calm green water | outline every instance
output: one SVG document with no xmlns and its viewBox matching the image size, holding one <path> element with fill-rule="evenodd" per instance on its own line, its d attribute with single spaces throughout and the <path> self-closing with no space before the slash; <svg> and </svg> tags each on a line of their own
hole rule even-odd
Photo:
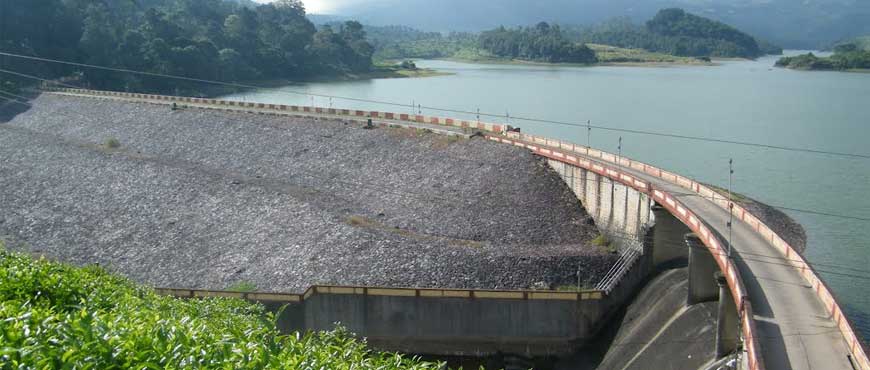
<svg viewBox="0 0 870 370">
<path fill-rule="evenodd" d="M 399 79 L 307 84 L 231 96 L 240 100 L 302 105 L 329 106 L 412 113 L 412 108 L 337 99 L 315 98 L 281 92 L 287 90 L 409 104 L 413 101 L 424 106 L 483 112 L 583 123 L 590 119 L 594 125 L 725 139 L 870 155 L 870 74 L 794 71 L 772 68 L 776 58 L 765 58 L 755 61 L 724 62 L 721 66 L 656 68 L 598 67 L 587 68 L 536 66 L 479 65 L 440 61 L 421 61 L 417 65 L 453 73 L 449 76 L 415 79 Z M 622 153 L 709 183 L 728 185 L 728 158 L 735 159 L 734 190 L 775 205 L 870 218 L 870 159 L 849 158 L 595 130 L 591 134 L 591 146 L 616 152 L 619 135 L 623 137 Z M 805 226 L 810 242 L 806 253 L 838 295 L 852 319 L 866 337 L 870 337 L 870 233 L 870 222 L 786 211 Z M 586 129 L 511 120 L 511 124 L 532 133 L 587 143 Z M 467 115 L 423 110 L 424 115 L 475 118 Z"/>
</svg>

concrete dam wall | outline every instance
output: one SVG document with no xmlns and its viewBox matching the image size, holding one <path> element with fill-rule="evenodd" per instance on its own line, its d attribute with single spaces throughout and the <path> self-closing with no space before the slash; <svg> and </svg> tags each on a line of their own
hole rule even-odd
<svg viewBox="0 0 870 370">
<path fill-rule="evenodd" d="M 526 165 L 526 156 L 537 154 L 538 160 L 549 173 L 535 172 L 538 176 L 551 177 L 559 183 L 555 189 L 571 195 L 570 206 L 560 200 L 537 199 L 526 203 L 515 202 L 549 192 L 527 187 L 509 188 L 517 194 L 504 191 L 502 186 L 481 192 L 485 200 L 491 193 L 504 198 L 490 206 L 493 219 L 469 217 L 471 224 L 446 224 L 452 240 L 446 243 L 468 247 L 469 237 L 500 215 L 517 214 L 532 225 L 543 217 L 552 219 L 554 207 L 582 207 L 611 245 L 596 247 L 601 250 L 588 255 L 614 256 L 601 273 L 590 279 L 588 268 L 577 269 L 559 279 L 584 289 L 577 292 L 552 291 L 553 285 L 528 289 L 529 282 L 507 287 L 520 290 L 486 289 L 486 285 L 459 285 L 448 280 L 428 280 L 426 285 L 417 280 L 427 276 L 414 273 L 421 257 L 443 263 L 444 270 L 452 272 L 431 276 L 456 277 L 469 276 L 461 270 L 480 270 L 486 278 L 522 276 L 523 264 L 485 265 L 490 248 L 495 254 L 510 251 L 517 261 L 555 250 L 552 246 L 539 246 L 534 250 L 522 246 L 541 233 L 514 226 L 483 240 L 481 248 L 462 249 L 468 256 L 401 254 L 406 260 L 395 260 L 393 273 L 377 272 L 376 268 L 357 274 L 347 269 L 355 266 L 365 270 L 369 263 L 329 265 L 343 268 L 339 270 L 324 266 L 313 270 L 310 261 L 304 264 L 308 268 L 283 277 L 311 278 L 326 271 L 352 272 L 341 276 L 371 279 L 399 278 L 398 283 L 313 279 L 314 286 L 300 294 L 230 293 L 204 285 L 205 289 L 166 289 L 163 292 L 183 297 L 230 296 L 262 302 L 274 308 L 288 304 L 281 318 L 282 328 L 289 330 L 326 330 L 338 321 L 360 335 L 372 339 L 378 348 L 442 355 L 486 355 L 507 352 L 526 356 L 566 355 L 588 345 L 618 308 L 624 306 L 653 268 L 652 242 L 660 238 L 652 225 L 654 217 L 648 192 L 638 190 L 638 181 L 622 177 L 599 165 L 570 163 L 533 151 L 515 150 L 515 146 L 491 143 L 503 126 L 444 119 L 394 116 L 380 112 L 325 111 L 306 107 L 267 106 L 262 104 L 202 100 L 203 99 L 160 97 L 158 99 L 139 94 L 97 93 L 97 104 L 83 104 L 75 99 L 93 99 L 89 91 L 63 91 L 67 96 L 40 99 L 32 112 L 26 112 L 2 130 L 5 138 L 20 142 L 6 147 L 21 152 L 9 158 L 29 158 L 26 162 L 12 161 L 6 164 L 26 168 L 42 161 L 41 152 L 34 153 L 31 148 L 54 148 L 64 152 L 70 163 L 51 163 L 70 168 L 94 161 L 91 178 L 75 188 L 92 187 L 103 179 L 115 181 L 140 172 L 139 163 L 145 157 L 151 167 L 182 160 L 183 166 L 171 166 L 171 171 L 155 171 L 158 180 L 165 174 L 193 170 L 195 181 L 190 187 L 210 186 L 207 178 L 221 176 L 228 166 L 234 170 L 231 185 L 269 185 L 268 191 L 280 190 L 283 183 L 272 178 L 292 176 L 303 155 L 332 158 L 339 163 L 354 161 L 354 167 L 340 165 L 334 168 L 346 183 L 377 181 L 368 172 L 357 173 L 353 170 L 370 166 L 364 159 L 345 159 L 331 139 L 340 133 L 343 138 L 349 135 L 381 135 L 389 130 L 357 130 L 339 133 L 330 127 L 343 122 L 364 126 L 369 116 L 381 119 L 379 126 L 398 125 L 412 130 L 394 131 L 399 139 L 389 146 L 406 145 L 415 142 L 414 135 L 406 137 L 401 132 L 417 132 L 437 125 L 455 127 L 468 134 L 483 132 L 488 142 L 468 141 L 468 145 L 450 145 L 446 158 L 460 157 L 467 160 L 439 160 L 431 165 L 454 163 L 459 165 L 470 163 L 473 166 L 489 157 L 502 158 L 519 156 L 520 161 L 497 161 L 512 170 L 484 182 L 516 184 L 518 164 Z M 172 258 L 147 269 L 120 270 L 125 273 L 157 273 L 161 279 L 173 276 L 177 262 L 196 256 L 199 269 L 187 271 L 194 275 L 182 276 L 182 284 L 158 284 L 175 287 L 213 274 L 212 262 L 203 263 L 202 258 L 220 257 L 209 253 Z M 428 210 L 434 219 L 414 225 L 414 217 L 405 217 L 408 223 L 387 235 L 413 236 L 397 242 L 415 244 L 432 238 L 414 236 L 421 231 L 436 230 L 445 211 L 437 208 Z M 339 222 L 333 223 L 340 229 L 348 228 L 343 221 L 372 206 L 364 202 L 375 202 L 382 207 L 396 203 L 401 207 L 387 208 L 386 217 L 401 213 L 406 200 L 367 196 L 360 199 L 363 203 L 343 208 L 360 208 L 340 215 Z M 269 152 L 254 158 L 247 153 L 226 153 L 253 132 L 260 136 L 255 141 Z M 251 116 L 235 116 L 227 123 L 219 111 L 260 113 L 268 123 L 240 127 L 234 122 Z M 554 232 L 555 241 L 568 241 L 574 237 L 564 233 L 559 225 L 589 224 L 566 216 L 545 222 Z M 117 136 L 125 147 L 107 154 L 94 150 L 87 143 L 99 142 L 108 135 Z M 240 270 L 247 274 L 288 270 L 288 265 L 264 265 Z M 40 177 L 29 182 L 49 186 L 57 180 L 38 171 L 16 171 Z M 34 235 L 77 236 L 76 230 L 56 229 Z M 320 114 L 339 121 L 310 122 L 298 119 Z M 351 227 L 367 226 L 381 215 L 372 213 Z M 393 162 L 386 151 L 387 161 L 378 156 L 371 156 L 371 167 Z M 82 251 L 83 263 L 93 255 L 102 255 L 106 250 Z M 54 111 L 79 111 L 76 117 L 55 117 Z M 457 183 L 463 194 L 476 194 L 469 191 L 468 178 Z M 124 257 L 123 246 L 113 242 L 112 255 Z M 408 163 L 391 169 L 391 176 L 407 172 Z M 62 182 L 72 184 L 83 171 L 72 172 Z M 138 209 L 165 209 L 160 203 L 142 204 Z M 11 219 L 2 226 L 20 232 L 16 226 L 21 220 Z M 118 164 L 124 164 L 125 172 L 102 173 Z M 177 249 L 166 249 L 154 256 L 164 260 Z M 355 148 L 349 155 L 365 149 L 370 152 L 385 145 Z M 329 209 L 331 200 L 315 203 L 317 209 Z M 233 256 L 255 246 L 233 247 Z M 158 107 L 177 104 L 180 111 L 163 110 Z M 282 133 L 284 130 L 300 130 L 298 138 Z M 318 199 L 315 192 L 305 192 L 306 200 Z M 211 194 L 233 193 L 231 190 L 208 191 Z M 161 116 L 160 123 L 148 121 L 148 117 Z M 399 152 L 405 161 L 411 148 Z M 389 257 L 370 262 L 381 266 Z M 404 286 L 422 286 L 436 289 L 403 288 Z M 458 211 L 473 211 L 479 207 L 465 207 Z M 426 160 L 415 159 L 414 169 Z M 62 246 L 61 254 L 75 250 Z M 16 205 L 16 197 L 3 202 Z M 134 184 L 142 180 L 131 179 L 123 181 Z M 130 103 L 149 103 L 153 108 Z M 557 153 L 544 148 L 546 141 L 537 149 Z M 321 167 L 303 168 L 307 173 Z M 434 142 L 432 147 L 441 148 L 444 144 Z M 62 144 L 49 143 L 61 137 Z M 163 194 L 156 188 L 148 194 Z M 263 250 L 262 257 L 268 257 L 269 250 Z M 173 132 L 173 135 L 160 135 L 159 132 Z M 304 186 L 324 186 L 313 182 Z M 108 111 L 114 116 L 101 118 Z M 115 266 L 111 259 L 104 266 Z M 103 210 L 88 210 L 89 215 Z M 211 123 L 208 127 L 202 125 L 203 120 Z M 536 271 L 550 276 L 550 271 Z M 444 253 L 446 248 L 432 249 Z M 11 188 L 27 189 L 11 184 Z M 406 119 L 416 126 L 407 126 Z"/>
<path fill-rule="evenodd" d="M 425 123 L 445 127 L 478 130 L 489 140 L 513 146 L 523 147 L 540 156 L 587 171 L 586 178 L 592 173 L 627 186 L 650 198 L 666 212 L 675 217 L 676 222 L 664 222 L 656 217 L 646 216 L 656 221 L 656 229 L 665 224 L 670 224 L 672 230 L 687 228 L 695 234 L 683 241 L 693 245 L 693 250 L 703 250 L 710 253 L 705 257 L 698 253 L 688 259 L 706 259 L 705 266 L 724 272 L 714 283 L 707 275 L 701 284 L 692 289 L 693 274 L 690 267 L 689 291 L 708 296 L 713 290 L 712 286 L 719 283 L 720 313 L 728 311 L 728 302 L 739 310 L 740 335 L 745 356 L 742 355 L 743 367 L 751 369 L 765 369 L 758 339 L 753 306 L 736 265 L 724 257 L 723 239 L 709 224 L 675 194 L 686 191 L 711 199 L 713 204 L 726 210 L 733 209 L 736 218 L 750 227 L 776 250 L 786 257 L 813 289 L 835 323 L 846 342 L 855 364 L 860 368 L 867 368 L 868 361 L 855 334 L 829 289 L 795 249 L 755 215 L 740 206 L 732 206 L 727 199 L 701 183 L 641 162 L 561 141 L 510 132 L 508 126 L 431 117 L 398 115 L 381 112 L 369 112 L 231 102 L 214 100 L 108 92 L 93 92 L 68 90 L 63 93 L 94 95 L 107 99 L 142 101 L 154 104 L 178 104 L 189 107 L 224 110 L 237 110 L 270 115 L 332 117 L 365 122 L 366 118 L 373 118 L 381 125 L 408 125 L 414 123 Z M 593 204 L 601 208 L 591 213 L 600 229 L 614 239 L 617 232 L 629 234 L 636 229 L 631 208 L 631 194 L 622 195 L 617 188 L 612 188 L 610 196 L 572 189 L 586 200 L 585 205 Z M 611 312 L 621 287 L 632 286 L 625 281 L 641 276 L 660 262 L 672 262 L 687 258 L 680 253 L 653 248 L 652 253 L 643 253 L 630 268 L 616 268 L 614 273 L 622 277 L 611 291 L 600 290 L 602 304 Z M 671 235 L 647 231 L 642 239 L 642 247 L 650 243 L 678 239 Z M 562 178 L 573 181 L 584 175 L 583 171 L 563 167 Z M 220 292 L 197 292 L 187 291 L 186 296 L 224 294 Z M 717 338 L 717 357 L 720 353 L 721 332 Z M 250 299 L 269 301 L 261 296 L 245 296 Z M 530 297 L 534 291 L 521 291 L 522 297 Z M 469 291 L 466 299 L 474 299 L 477 293 Z M 638 225 L 643 221 L 642 215 L 636 218 Z M 628 248 L 619 245 L 620 253 Z M 413 293 L 421 298 L 424 293 Z M 571 188 L 577 187 L 565 180 Z M 622 214 L 614 208 L 622 208 Z"/>
<path fill-rule="evenodd" d="M 506 353 L 528 356 L 566 356 L 588 346 L 617 310 L 627 303 L 654 269 L 653 241 L 658 240 L 685 257 L 686 247 L 680 236 L 689 229 L 667 226 L 658 233 L 652 223 L 655 219 L 648 196 L 624 185 L 590 171 L 551 160 L 549 162 L 590 213 L 603 234 L 611 240 L 621 257 L 602 280 L 596 283 L 596 289 L 578 292 L 397 289 L 354 287 L 313 287 L 305 294 L 293 296 L 229 293 L 216 294 L 260 301 L 273 309 L 285 306 L 279 321 L 281 329 L 288 332 L 303 330 L 330 330 L 338 323 L 366 338 L 378 349 L 415 353 L 458 356 L 483 356 Z M 181 290 L 161 290 L 166 294 L 183 297 L 213 296 L 216 292 Z M 660 218 L 675 221 L 672 216 L 662 212 Z"/>
</svg>

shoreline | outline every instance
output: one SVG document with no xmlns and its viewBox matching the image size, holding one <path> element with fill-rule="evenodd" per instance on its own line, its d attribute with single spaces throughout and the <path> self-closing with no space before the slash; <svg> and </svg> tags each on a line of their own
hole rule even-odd
<svg viewBox="0 0 870 370">
<path fill-rule="evenodd" d="M 317 76 L 299 81 L 304 83 L 311 82 L 329 82 L 352 81 L 359 81 L 379 79 L 414 78 L 422 78 L 442 76 L 453 75 L 454 73 L 440 71 L 428 68 L 422 68 L 414 70 L 408 70 L 385 68 L 381 68 L 370 71 L 356 74 L 330 75 Z"/>
<path fill-rule="evenodd" d="M 845 73 L 866 74 L 870 74 L 870 69 L 824 69 L 802 68 L 797 68 L 785 66 L 774 66 L 775 68 L 779 68 L 787 70 L 802 72 L 834 72 Z"/>
<path fill-rule="evenodd" d="M 337 82 L 360 81 L 380 79 L 421 78 L 454 75 L 454 73 L 440 71 L 428 68 L 422 68 L 415 70 L 404 70 L 384 68 L 377 68 L 373 71 L 355 74 L 329 75 L 325 75 L 315 76 L 297 80 L 279 79 L 271 79 L 235 82 L 241 84 L 254 86 L 256 88 L 247 88 L 224 86 L 212 86 L 190 94 L 205 98 L 212 98 L 251 91 L 262 88 L 278 88 L 292 86 L 296 86 L 308 83 L 319 82 Z"/>
<path fill-rule="evenodd" d="M 448 58 L 436 58 L 427 60 L 434 60 L 483 65 L 503 65 L 526 66 L 565 67 L 583 68 L 600 67 L 641 67 L 656 68 L 679 67 L 707 67 L 720 66 L 722 63 L 710 62 L 685 62 L 673 61 L 675 62 L 661 61 L 637 62 L 638 61 L 626 62 L 620 62 L 602 61 L 595 63 L 588 64 L 580 63 L 554 63 L 540 62 L 512 59 L 513 60 L 502 59 L 471 59 L 450 57 Z M 419 59 L 423 61 L 428 59 Z"/>
</svg>

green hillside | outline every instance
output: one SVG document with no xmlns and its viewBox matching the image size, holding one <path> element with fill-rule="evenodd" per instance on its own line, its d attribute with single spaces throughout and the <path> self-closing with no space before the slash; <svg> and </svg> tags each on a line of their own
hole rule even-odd
<svg viewBox="0 0 870 370">
<path fill-rule="evenodd" d="M 151 290 L 95 267 L 77 268 L 4 251 L 0 243 L 0 319 L 0 369 L 348 369 L 439 369 L 439 364 L 369 351 L 363 342 L 354 339 L 342 330 L 282 337 L 275 328 L 275 316 L 265 311 L 262 306 L 231 299 L 182 300 L 158 295 Z"/>
<path fill-rule="evenodd" d="M 786 57 L 779 59 L 776 63 L 776 67 L 781 67 L 800 70 L 822 70 L 845 71 L 859 71 L 863 72 L 870 71 L 870 50 L 860 50 L 853 48 L 840 48 L 838 47 L 833 55 L 829 57 L 819 57 L 812 53 L 790 57 Z"/>
<path fill-rule="evenodd" d="M 858 51 L 856 50 L 865 51 L 870 51 L 870 35 L 853 38 L 844 42 L 840 42 L 834 45 L 833 50 L 836 51 L 841 52 Z"/>
<path fill-rule="evenodd" d="M 474 61 L 526 61 L 552 63 L 594 64 L 598 61 L 606 63 L 695 63 L 694 58 L 725 57 L 755 58 L 767 54 L 782 54 L 781 48 L 753 37 L 731 26 L 686 12 L 681 9 L 664 9 L 643 25 L 635 24 L 630 18 L 617 18 L 592 27 L 564 26 L 542 22 L 530 27 L 500 27 L 479 33 L 452 33 L 448 35 L 420 31 L 406 27 L 390 27 L 364 26 L 370 42 L 375 46 L 374 58 L 378 60 L 391 60 L 407 58 L 444 58 Z M 602 49 L 601 44 L 624 49 L 616 53 L 609 49 Z M 597 56 L 586 45 L 598 45 Z"/>
<path fill-rule="evenodd" d="M 643 25 L 638 25 L 626 18 L 618 18 L 593 27 L 574 29 L 571 34 L 579 42 L 611 45 L 625 48 L 640 49 L 677 56 L 696 57 L 731 57 L 754 58 L 767 54 L 781 54 L 782 49 L 769 43 L 760 41 L 745 33 L 729 25 L 689 13 L 677 8 L 659 10 L 658 14 Z"/>
</svg>

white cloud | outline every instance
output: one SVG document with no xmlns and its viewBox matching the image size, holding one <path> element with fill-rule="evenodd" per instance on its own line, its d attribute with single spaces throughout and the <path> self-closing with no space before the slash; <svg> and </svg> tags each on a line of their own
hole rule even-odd
<svg viewBox="0 0 870 370">
<path fill-rule="evenodd" d="M 302 0 L 305 5 L 308 12 L 310 13 L 333 14 L 346 8 L 351 6 L 368 3 L 373 4 L 382 3 L 386 0 Z M 253 0 L 260 3 L 268 3 L 275 0 Z"/>
</svg>

